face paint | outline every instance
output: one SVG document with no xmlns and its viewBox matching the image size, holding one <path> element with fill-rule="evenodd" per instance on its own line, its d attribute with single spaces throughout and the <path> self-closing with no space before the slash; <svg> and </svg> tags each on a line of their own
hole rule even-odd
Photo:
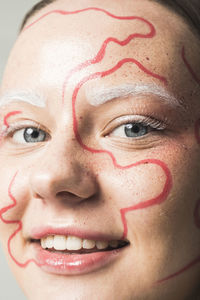
<svg viewBox="0 0 200 300">
<path fill-rule="evenodd" d="M 12 192 L 11 190 L 18 172 L 16 172 L 12 179 L 8 189 L 8 193 L 9 197 L 13 203 L 7 206 L 2 209 L 0 209 L 0 219 L 6 224 L 14 224 L 18 225 L 17 229 L 11 235 L 8 240 L 8 245 L 7 243 L 8 248 L 8 252 L 13 261 L 20 267 L 23 268 L 25 268 L 29 263 L 34 262 L 36 265 L 41 266 L 35 260 L 31 259 L 27 261 L 24 263 L 20 263 L 15 257 L 12 252 L 11 247 L 11 242 L 14 237 L 22 230 L 22 222 L 19 220 L 7 220 L 3 215 L 8 211 L 11 209 L 13 209 L 17 204 L 17 202 L 15 198 L 12 194 Z"/>
<path fill-rule="evenodd" d="M 78 129 L 78 121 L 76 105 L 77 103 L 77 98 L 79 91 L 84 84 L 96 78 L 102 78 L 108 76 L 117 72 L 120 68 L 129 63 L 136 67 L 141 71 L 154 80 L 158 80 L 162 85 L 166 86 L 168 83 L 167 79 L 161 75 L 157 74 L 153 72 L 142 64 L 137 59 L 127 57 L 117 62 L 113 67 L 105 71 L 95 73 L 82 79 L 76 86 L 74 90 L 72 99 L 73 119 L 73 128 L 76 139 L 81 147 L 85 150 L 94 154 L 107 154 L 112 161 L 113 169 L 119 169 L 125 172 L 131 169 L 135 172 L 137 166 L 145 167 L 148 164 L 154 166 L 156 166 L 164 173 L 165 179 L 162 189 L 155 197 L 149 198 L 132 205 L 127 205 L 127 207 L 122 206 L 120 210 L 121 220 L 123 227 L 123 238 L 127 236 L 128 229 L 126 217 L 126 214 L 131 211 L 144 209 L 154 205 L 158 205 L 164 202 L 167 198 L 172 186 L 172 180 L 170 171 L 167 166 L 163 161 L 156 159 L 146 159 L 138 161 L 128 165 L 120 165 L 117 159 L 112 152 L 101 149 L 97 149 L 90 147 L 84 143 Z M 124 40 L 120 40 L 114 37 L 109 37 L 102 43 L 99 51 L 94 57 L 83 62 L 71 70 L 67 75 L 64 82 L 62 92 L 62 101 L 64 105 L 65 91 L 69 80 L 73 74 L 77 73 L 91 65 L 103 61 L 109 43 L 113 43 L 122 47 L 127 45 L 135 38 L 139 39 L 152 38 L 155 36 L 155 27 L 148 21 L 139 17 L 117 17 L 104 10 L 96 8 L 89 8 L 73 12 L 68 12 L 57 10 L 52 11 L 44 15 L 29 25 L 24 29 L 25 31 L 32 26 L 45 17 L 51 14 L 58 14 L 63 15 L 79 13 L 89 10 L 95 10 L 104 13 L 109 17 L 121 20 L 139 20 L 149 26 L 149 33 L 146 34 L 134 33 L 130 35 Z M 33 259 L 20 264 L 14 257 L 10 251 L 10 255 L 15 262 L 21 267 L 26 267 L 30 262 L 34 262 L 37 264 Z M 178 275 L 196 263 L 197 262 L 192 262 L 192 263 L 175 274 L 168 276 L 168 279 Z M 14 182 L 14 177 L 10 185 L 9 190 L 10 198 L 16 206 L 16 200 L 11 192 L 11 187 Z M 10 240 L 21 230 L 19 222 L 19 226 L 16 232 L 10 237 Z M 4 208 L 4 213 L 6 212 L 8 207 Z M 166 278 L 157 282 L 163 282 Z M 10 250 L 10 241 L 8 247 Z M 3 214 L 3 209 L 1 214 Z M 13 206 L 9 208 L 15 207 Z"/>
<path fill-rule="evenodd" d="M 174 278 L 180 275 L 189 270 L 193 267 L 200 263 L 200 255 L 194 259 L 182 268 L 174 273 L 156 282 L 159 284 L 164 283 L 164 282 Z M 200 199 L 199 199 L 196 204 L 194 211 L 194 223 L 197 228 L 200 228 Z"/>
<path fill-rule="evenodd" d="M 39 266 L 40 266 L 36 261 L 31 259 L 27 261 L 24 263 L 20 263 L 15 257 L 12 252 L 11 247 L 11 242 L 14 237 L 22 230 L 22 222 L 19 220 L 7 220 L 4 216 L 5 213 L 12 209 L 16 207 L 17 203 L 17 201 L 13 195 L 12 192 L 12 187 L 17 176 L 18 172 L 16 172 L 13 177 L 9 185 L 8 190 L 8 195 L 12 203 L 5 207 L 1 209 L 0 210 L 0 218 L 2 222 L 9 225 L 10 224 L 14 224 L 18 225 L 16 230 L 11 235 L 8 240 L 7 246 L 8 248 L 8 252 L 13 261 L 19 266 L 19 267 L 24 268 L 31 262 L 33 262 Z M 6 131 L 9 127 L 8 119 L 12 116 L 23 113 L 20 111 L 11 111 L 13 112 L 9 112 L 4 118 L 4 126 L 3 131 Z M 2 135 L 3 137 L 3 132 Z"/>
<path fill-rule="evenodd" d="M 103 88 L 101 89 L 97 88 L 85 92 L 89 103 L 90 104 L 97 107 L 98 106 L 106 103 L 112 100 L 119 98 L 126 98 L 129 96 L 134 96 L 153 95 L 158 96 L 160 100 L 161 101 L 165 102 L 170 105 L 174 105 L 178 107 L 181 106 L 179 102 L 174 96 L 170 94 L 163 88 L 154 84 L 133 84 L 129 83 L 131 84 L 124 84 L 119 86 L 108 88 Z"/>
<path fill-rule="evenodd" d="M 46 100 L 42 96 L 35 93 L 31 91 L 14 91 L 7 93 L 0 97 L 0 107 L 4 106 L 13 102 L 24 102 L 34 106 L 41 107 L 45 107 L 46 103 Z"/>
<path fill-rule="evenodd" d="M 185 55 L 185 49 L 183 45 L 181 56 L 182 54 L 183 63 L 184 61 L 185 65 L 193 78 L 198 84 L 199 86 L 200 84 L 200 80 L 191 66 L 187 59 Z"/>
<path fill-rule="evenodd" d="M 197 258 L 193 259 L 193 260 L 178 271 L 162 279 L 157 282 L 159 284 L 169 280 L 175 277 L 180 275 L 185 272 L 189 270 L 193 267 L 200 263 L 200 254 Z M 199 199 L 196 204 L 193 215 L 194 217 L 194 223 L 197 228 L 200 228 L 200 199 Z M 197 120 L 195 123 L 195 137 L 197 141 L 198 144 L 200 144 L 200 130 L 199 132 L 200 126 L 200 120 Z M 184 56 L 184 47 L 183 49 L 183 53 L 184 61 L 189 70 L 192 75 L 192 77 L 196 80 L 197 78 L 194 72 L 189 64 L 186 60 Z"/>
<path fill-rule="evenodd" d="M 22 113 L 21 111 L 15 111 L 8 113 L 4 118 L 4 125 L 7 129 L 9 127 L 8 120 L 7 122 L 8 118 L 12 117 L 10 116 L 14 116 L 14 115 Z"/>
<path fill-rule="evenodd" d="M 4 136 L 5 131 L 9 128 L 9 125 L 7 119 L 10 117 L 21 113 L 21 111 L 15 111 L 8 113 L 4 118 L 3 122 L 3 126 L 0 131 L 0 145 L 2 141 Z"/>
<path fill-rule="evenodd" d="M 147 159 L 125 166 L 119 165 L 115 157 L 111 152 L 104 150 L 93 149 L 84 144 L 79 134 L 75 106 L 78 93 L 81 87 L 87 82 L 95 78 L 106 77 L 115 72 L 127 63 L 131 63 L 137 66 L 142 71 L 148 75 L 158 80 L 165 85 L 167 84 L 167 80 L 163 77 L 149 70 L 137 60 L 133 58 L 124 58 L 117 63 L 114 67 L 106 71 L 95 73 L 85 78 L 75 87 L 72 99 L 73 119 L 73 123 L 74 133 L 78 142 L 82 148 L 92 153 L 99 154 L 107 153 L 113 161 L 113 167 L 124 170 L 136 167 L 136 166 L 150 164 L 159 166 L 161 168 L 165 175 L 166 180 L 164 184 L 163 189 L 160 194 L 153 198 L 128 207 L 122 208 L 120 211 L 122 223 L 124 228 L 123 231 L 123 238 L 126 238 L 128 229 L 125 215 L 128 212 L 133 210 L 144 209 L 153 205 L 161 204 L 167 197 L 171 188 L 172 182 L 170 172 L 164 162 L 154 159 Z M 102 61 L 105 55 L 108 44 L 112 42 L 123 47 L 130 43 L 135 38 L 153 38 L 155 35 L 155 28 L 151 23 L 143 18 L 134 16 L 132 17 L 121 17 L 115 16 L 104 10 L 96 8 L 90 8 L 72 12 L 58 11 L 54 11 L 47 13 L 31 24 L 27 26 L 24 30 L 26 30 L 48 15 L 56 13 L 64 15 L 84 12 L 87 10 L 96 10 L 106 14 L 110 17 L 121 20 L 138 20 L 148 25 L 149 29 L 150 29 L 148 34 L 133 33 L 123 40 L 119 40 L 113 37 L 108 37 L 102 44 L 96 56 L 82 63 L 69 72 L 64 81 L 62 97 L 63 103 L 65 98 L 65 91 L 68 81 L 73 74 L 87 67 L 92 64 L 96 64 Z M 10 240 L 21 230 L 22 226 L 21 221 L 16 221 L 19 223 L 19 227 L 10 238 L 8 243 L 9 252 L 13 260 L 21 267 L 27 266 L 29 262 L 34 260 L 30 260 L 23 264 L 19 263 L 12 255 L 10 249 Z M 9 209 L 16 205 L 16 199 L 12 196 L 11 198 L 14 203 Z"/>
</svg>

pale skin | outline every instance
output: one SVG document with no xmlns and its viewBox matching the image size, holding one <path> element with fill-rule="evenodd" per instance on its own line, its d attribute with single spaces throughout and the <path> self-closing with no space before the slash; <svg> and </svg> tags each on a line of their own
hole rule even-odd
<svg viewBox="0 0 200 300">
<path fill-rule="evenodd" d="M 24 268 L 17 265 L 8 253 L 7 244 L 9 238 L 16 229 L 16 224 L 6 224 L 0 220 L 0 237 L 11 267 L 20 285 L 30 300 L 44 299 L 74 299 L 165 300 L 171 299 L 178 300 L 197 299 L 199 293 L 200 263 L 196 263 L 190 268 L 183 269 L 200 256 L 200 229 L 194 221 L 194 211 L 200 195 L 199 183 L 200 169 L 200 146 L 195 135 L 195 125 L 200 116 L 200 88 L 198 82 L 187 68 L 181 56 L 182 47 L 197 78 L 200 78 L 199 40 L 182 18 L 156 3 L 147 0 L 121 1 L 69 1 L 59 0 L 42 10 L 28 21 L 29 25 L 47 12 L 55 9 L 73 11 L 91 7 L 98 7 L 118 16 L 139 16 L 152 23 L 157 33 L 151 38 L 135 38 L 124 46 L 110 43 L 102 60 L 76 72 L 65 82 L 70 71 L 97 54 L 104 40 L 111 36 L 121 40 L 133 33 L 147 34 L 149 30 L 147 24 L 138 20 L 120 21 L 94 10 L 72 15 L 50 14 L 20 34 L 12 52 L 5 71 L 0 93 L 4 103 L 0 108 L 1 126 L 11 128 L 16 124 L 26 127 L 39 127 L 49 135 L 43 142 L 26 143 L 20 130 L 1 138 L 0 159 L 1 196 L 0 209 L 11 204 L 11 197 L 8 192 L 11 181 L 16 175 L 12 185 L 12 194 L 18 204 L 3 215 L 5 220 L 21 220 L 22 228 L 11 242 L 11 251 L 16 261 L 22 263 L 34 258 L 34 251 L 30 241 L 32 229 L 37 226 L 49 225 L 90 229 L 112 236 L 114 240 L 119 240 L 126 230 L 120 214 L 121 209 L 145 202 L 162 194 L 164 187 L 168 181 L 167 191 L 159 203 L 130 211 L 125 216 L 127 230 L 125 238 L 130 242 L 115 260 L 91 272 L 66 276 L 47 272 L 32 262 Z M 142 70 L 134 61 L 125 63 L 115 72 L 104 77 L 88 80 L 80 87 L 75 104 L 78 135 L 74 128 L 74 117 L 72 109 L 72 96 L 77 84 L 85 77 L 95 73 L 109 70 L 126 57 L 141 63 L 152 75 Z M 141 121 L 150 118 L 156 128 L 136 138 L 125 136 L 122 124 Z M 89 95 L 99 94 L 102 89 L 106 91 L 108 99 L 93 105 Z M 132 85 L 132 93 L 126 94 L 119 92 L 119 87 Z M 133 94 L 137 85 L 143 86 L 142 92 Z M 19 112 L 7 118 L 5 124 L 5 116 L 12 112 Z M 135 164 L 148 159 L 151 163 Z M 199 208 L 195 211 L 197 220 L 200 214 Z M 98 154 L 91 150 L 102 150 Z M 178 275 L 167 278 L 180 271 Z M 159 161 L 162 165 L 152 162 Z"/>
</svg>

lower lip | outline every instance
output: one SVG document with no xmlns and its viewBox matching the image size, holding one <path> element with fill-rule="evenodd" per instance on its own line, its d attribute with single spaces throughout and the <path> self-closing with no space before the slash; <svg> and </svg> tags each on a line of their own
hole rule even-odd
<svg viewBox="0 0 200 300">
<path fill-rule="evenodd" d="M 117 249 L 110 251 L 95 252 L 88 254 L 65 254 L 52 252 L 45 250 L 40 247 L 37 247 L 36 255 L 36 259 L 40 267 L 45 271 L 49 273 L 65 275 L 77 275 L 86 274 L 102 268 L 116 260 L 120 255 L 124 248 Z"/>
</svg>

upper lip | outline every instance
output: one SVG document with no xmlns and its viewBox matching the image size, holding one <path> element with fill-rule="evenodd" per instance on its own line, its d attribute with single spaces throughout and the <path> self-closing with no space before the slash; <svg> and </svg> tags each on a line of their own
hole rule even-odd
<svg viewBox="0 0 200 300">
<path fill-rule="evenodd" d="M 113 235 L 100 232 L 96 231 L 93 231 L 76 227 L 69 226 L 65 227 L 66 226 L 60 227 L 46 226 L 42 226 L 40 227 L 36 227 L 32 228 L 31 234 L 31 238 L 37 240 L 44 238 L 50 235 L 58 235 L 71 236 L 75 236 L 83 239 L 94 240 L 103 241 L 122 240 L 119 236 L 113 236 Z"/>
</svg>

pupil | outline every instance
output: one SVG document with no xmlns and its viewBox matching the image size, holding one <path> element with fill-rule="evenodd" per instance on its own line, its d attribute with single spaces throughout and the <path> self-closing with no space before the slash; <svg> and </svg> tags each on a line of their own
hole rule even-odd
<svg viewBox="0 0 200 300">
<path fill-rule="evenodd" d="M 27 128 L 24 132 L 24 140 L 29 143 L 40 142 L 44 141 L 46 137 L 46 133 L 43 131 L 36 128 Z"/>
<path fill-rule="evenodd" d="M 137 133 L 141 130 L 140 129 L 138 125 L 133 125 L 131 126 L 130 124 L 129 130 L 130 128 L 133 133 Z"/>
<path fill-rule="evenodd" d="M 27 130 L 27 135 L 31 136 L 33 138 L 38 138 L 39 134 L 39 132 L 34 129 L 30 128 L 28 129 Z"/>
<path fill-rule="evenodd" d="M 141 136 L 147 134 L 147 127 L 141 124 L 127 124 L 125 127 L 125 133 L 127 137 L 136 137 Z"/>
</svg>

